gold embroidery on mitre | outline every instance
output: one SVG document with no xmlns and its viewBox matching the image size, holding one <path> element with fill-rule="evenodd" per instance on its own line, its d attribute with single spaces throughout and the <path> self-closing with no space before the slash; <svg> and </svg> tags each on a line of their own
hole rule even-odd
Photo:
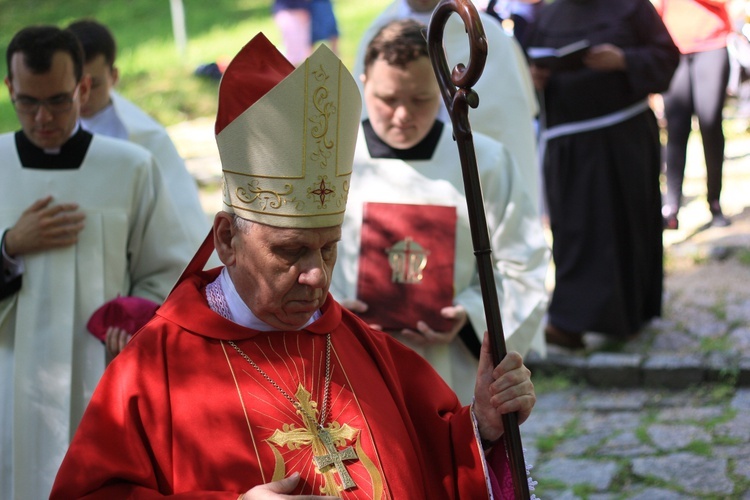
<svg viewBox="0 0 750 500">
<path fill-rule="evenodd" d="M 284 184 L 285 191 L 281 192 L 270 189 L 261 188 L 258 179 L 254 179 L 247 183 L 246 187 L 238 186 L 235 191 L 236 196 L 239 200 L 248 205 L 257 204 L 260 211 L 265 211 L 269 208 L 274 209 L 280 209 L 284 204 L 297 202 L 294 197 L 286 197 L 294 192 L 294 186 L 290 184 Z"/>
<path fill-rule="evenodd" d="M 326 227 L 342 224 L 345 209 L 360 114 L 361 98 L 354 80 L 341 61 L 323 44 L 301 65 L 225 127 L 217 136 L 225 185 L 223 196 L 224 209 L 254 221 L 282 227 Z"/>
<path fill-rule="evenodd" d="M 396 283 L 413 284 L 420 284 L 424 277 L 423 272 L 428 262 L 428 256 L 430 252 L 424 248 L 410 237 L 404 239 L 396 243 L 390 248 L 386 249 L 388 256 L 388 260 L 392 271 L 391 278 L 392 282 Z"/>
<path fill-rule="evenodd" d="M 348 441 L 356 440 L 360 430 L 351 427 L 347 424 L 341 425 L 334 421 L 321 430 L 314 419 L 318 418 L 317 402 L 311 400 L 311 395 L 300 383 L 295 395 L 301 408 L 296 411 L 304 423 L 304 428 L 299 428 L 294 424 L 283 424 L 282 429 L 276 429 L 267 442 L 280 447 L 286 447 L 290 450 L 297 450 L 308 446 L 312 448 L 313 460 L 316 465 L 315 471 L 323 476 L 323 484 L 320 489 L 320 493 L 324 495 L 338 496 L 340 492 L 357 486 L 346 470 L 343 460 L 360 460 L 357 452 L 350 446 L 342 450 L 338 447 L 345 447 Z M 336 473 L 341 480 L 341 486 L 336 479 Z M 274 470 L 281 470 L 278 463 Z M 274 453 L 278 460 L 280 455 Z"/>
<path fill-rule="evenodd" d="M 317 114 L 308 118 L 311 123 L 310 134 L 318 149 L 311 153 L 310 158 L 313 162 L 317 163 L 322 170 L 328 167 L 328 159 L 332 156 L 332 152 L 335 147 L 335 141 L 327 136 L 330 130 L 329 123 L 332 115 L 336 114 L 337 110 L 335 102 L 329 98 L 331 93 L 326 85 L 329 76 L 321 64 L 318 68 L 311 71 L 311 74 L 316 81 L 322 84 L 313 90 L 312 102 Z"/>
</svg>

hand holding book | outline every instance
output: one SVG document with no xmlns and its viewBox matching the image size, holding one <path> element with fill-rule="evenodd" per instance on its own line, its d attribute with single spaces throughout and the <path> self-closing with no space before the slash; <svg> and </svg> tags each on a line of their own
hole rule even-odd
<svg viewBox="0 0 750 500">
<path fill-rule="evenodd" d="M 468 321 L 468 316 L 464 307 L 459 305 L 443 307 L 439 312 L 440 317 L 452 321 L 450 329 L 439 331 L 432 328 L 432 325 L 422 320 L 418 321 L 415 328 L 405 328 L 400 332 L 403 337 L 409 340 L 416 345 L 447 345 L 454 341 Z"/>
<path fill-rule="evenodd" d="M 379 203 L 368 202 L 364 205 L 357 286 L 357 299 L 367 305 L 367 310 L 359 312 L 359 316 L 370 324 L 376 324 L 386 331 L 400 331 L 408 329 L 419 333 L 418 322 L 423 321 L 435 332 L 447 332 L 452 330 L 454 321 L 441 315 L 442 308 L 453 305 L 454 285 L 455 236 L 457 215 L 456 207 L 446 206 Z"/>
<path fill-rule="evenodd" d="M 531 64 L 557 71 L 578 69 L 583 67 L 583 58 L 588 53 L 591 46 L 588 40 L 580 40 L 559 48 L 543 47 L 529 47 L 527 50 L 527 55 Z"/>
<path fill-rule="evenodd" d="M 596 71 L 618 71 L 626 69 L 626 61 L 623 50 L 614 45 L 605 43 L 591 47 L 585 56 L 584 62 L 586 67 Z"/>
</svg>

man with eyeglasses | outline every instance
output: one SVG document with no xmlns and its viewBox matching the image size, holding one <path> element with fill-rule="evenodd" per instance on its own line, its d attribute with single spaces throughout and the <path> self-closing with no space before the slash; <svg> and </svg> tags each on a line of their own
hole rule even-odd
<svg viewBox="0 0 750 500">
<path fill-rule="evenodd" d="M 88 99 L 91 87 L 89 77 L 83 75 L 83 53 L 75 34 L 50 26 L 25 27 L 10 41 L 6 56 L 8 74 L 5 80 L 22 130 L 0 136 L 3 181 L 0 185 L 0 264 L 0 399 L 4 403 L 0 412 L 0 498 L 48 498 L 53 479 L 82 414 L 105 366 L 105 353 L 101 342 L 86 331 L 86 323 L 97 308 L 119 296 L 138 296 L 161 304 L 194 251 L 182 230 L 150 153 L 137 145 L 85 132 L 79 125 L 80 106 Z"/>
</svg>

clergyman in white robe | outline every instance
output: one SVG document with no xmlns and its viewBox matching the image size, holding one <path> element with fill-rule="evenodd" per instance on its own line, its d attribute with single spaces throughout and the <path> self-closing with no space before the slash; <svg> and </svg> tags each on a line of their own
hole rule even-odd
<svg viewBox="0 0 750 500">
<path fill-rule="evenodd" d="M 525 184 L 535 208 L 540 209 L 540 170 L 538 163 L 534 121 L 538 113 L 539 108 L 528 65 L 523 51 L 515 38 L 506 34 L 498 22 L 484 12 L 479 12 L 488 43 L 488 53 L 485 67 L 480 78 L 473 88 L 479 96 L 479 107 L 470 110 L 469 117 L 472 130 L 486 135 L 504 144 L 517 164 L 521 180 Z M 370 25 L 362 37 L 355 58 L 353 75 L 363 75 L 365 51 L 368 44 L 383 26 L 394 20 L 411 18 L 428 25 L 431 13 L 413 12 L 405 0 L 395 0 Z M 453 13 L 445 26 L 444 40 L 449 68 L 453 68 L 458 63 L 468 63 L 470 54 L 468 38 L 463 22 L 459 16 Z M 445 106 L 441 106 L 439 117 L 444 123 L 451 123 Z M 367 117 L 366 106 L 362 106 L 362 119 Z M 361 91 L 363 84 L 358 80 Z"/>
<path fill-rule="evenodd" d="M 202 207 L 196 182 L 187 169 L 183 160 L 164 127 L 133 103 L 115 91 L 110 90 L 111 104 L 89 118 L 81 117 L 83 128 L 94 133 L 131 141 L 149 150 L 155 158 L 163 179 L 167 192 L 181 217 L 178 222 L 183 226 L 186 234 L 190 237 L 196 251 L 206 237 L 210 229 L 210 221 Z M 217 258 L 209 262 L 212 266 L 220 264 Z"/>
<path fill-rule="evenodd" d="M 454 304 L 462 305 L 467 311 L 469 321 L 480 342 L 487 325 L 469 224 L 469 218 L 458 151 L 452 136 L 452 129 L 446 124 L 430 160 L 410 160 L 371 158 L 361 126 L 356 148 L 346 213 L 330 290 L 339 301 L 356 298 L 356 290 L 363 207 L 365 202 L 399 203 L 455 206 L 458 214 L 454 274 Z M 526 354 L 531 348 L 545 355 L 545 347 L 541 328 L 548 297 L 544 285 L 549 259 L 549 252 L 538 215 L 512 158 L 503 145 L 481 134 L 474 134 L 474 142 L 482 187 L 494 266 L 494 273 L 507 349 Z M 478 361 L 458 336 L 449 345 L 432 345 L 424 347 L 405 342 L 427 359 L 453 389 L 464 404 L 471 403 Z"/>
<path fill-rule="evenodd" d="M 0 300 L 0 448 L 0 498 L 48 498 L 55 475 L 84 410 L 105 367 L 105 349 L 102 343 L 86 331 L 86 324 L 92 313 L 105 302 L 119 296 L 134 295 L 162 303 L 195 251 L 181 229 L 176 210 L 164 190 L 163 182 L 150 153 L 139 146 L 120 140 L 94 135 L 82 164 L 76 169 L 24 168 L 20 162 L 13 134 L 0 135 L 0 153 L 3 159 L 3 180 L 0 184 L 0 228 L 12 227 L 31 202 L 51 194 L 55 202 L 76 202 L 86 215 L 85 226 L 72 246 L 23 256 L 22 286 L 18 292 Z"/>
</svg>

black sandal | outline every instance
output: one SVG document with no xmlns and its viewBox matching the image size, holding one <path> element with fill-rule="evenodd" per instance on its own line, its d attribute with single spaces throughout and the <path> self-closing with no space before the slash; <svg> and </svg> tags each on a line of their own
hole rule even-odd
<svg viewBox="0 0 750 500">
<path fill-rule="evenodd" d="M 582 334 L 578 333 L 567 332 L 549 323 L 545 328 L 545 334 L 546 342 L 550 344 L 571 349 L 581 349 L 585 348 L 585 344 L 583 341 Z"/>
</svg>

